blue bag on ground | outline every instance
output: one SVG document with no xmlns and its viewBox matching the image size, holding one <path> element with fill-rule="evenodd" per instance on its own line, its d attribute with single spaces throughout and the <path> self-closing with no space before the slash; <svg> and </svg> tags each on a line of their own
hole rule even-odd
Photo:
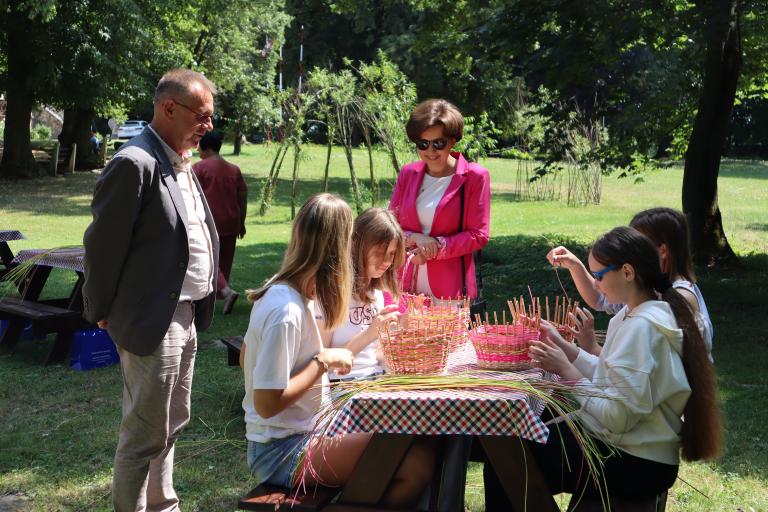
<svg viewBox="0 0 768 512">
<path fill-rule="evenodd" d="M 74 370 L 82 371 L 110 365 L 119 362 L 119 357 L 114 343 L 106 331 L 98 328 L 94 328 L 74 332 L 71 353 L 71 361 L 70 365 Z"/>
</svg>

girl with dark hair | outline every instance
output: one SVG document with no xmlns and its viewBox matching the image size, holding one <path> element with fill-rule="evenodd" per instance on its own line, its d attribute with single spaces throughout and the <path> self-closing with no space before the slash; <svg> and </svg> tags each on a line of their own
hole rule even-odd
<svg viewBox="0 0 768 512">
<path fill-rule="evenodd" d="M 686 216 L 683 212 L 670 208 L 658 207 L 645 210 L 636 214 L 631 221 L 630 225 L 651 239 L 658 247 L 662 271 L 669 276 L 673 287 L 685 298 L 694 313 L 698 326 L 711 357 L 713 334 L 713 328 L 705 301 L 696 281 L 689 245 L 689 233 Z"/>
<path fill-rule="evenodd" d="M 609 497 L 637 499 L 655 496 L 672 486 L 677 475 L 681 448 L 683 459 L 694 461 L 717 457 L 721 446 L 721 431 L 714 371 L 692 313 L 684 298 L 674 290 L 668 276 L 662 272 L 657 248 L 654 243 L 634 228 L 618 227 L 598 238 L 590 252 L 588 262 L 597 290 L 612 303 L 625 305 L 610 321 L 604 347 L 599 357 L 565 343 L 553 327 L 542 327 L 542 341 L 533 343 L 529 353 L 538 366 L 574 383 L 580 391 L 573 396 L 581 406 L 575 415 L 594 440 L 605 458 L 601 475 L 588 475 L 582 453 L 572 433 L 566 429 L 551 432 L 547 444 L 528 443 L 529 448 L 542 471 L 552 493 L 571 492 L 577 497 L 598 498 L 597 481 L 604 481 Z M 486 487 L 491 489 L 489 510 L 505 510 L 502 495 L 492 491 L 498 484 L 493 473 L 486 471 Z"/>
<path fill-rule="evenodd" d="M 397 319 L 399 315 L 398 304 L 384 305 L 384 289 L 396 300 L 399 294 L 396 271 L 404 262 L 405 254 L 403 233 L 395 217 L 390 211 L 380 208 L 368 208 L 355 219 L 352 240 L 352 260 L 354 271 L 354 285 L 347 318 L 338 328 L 332 329 L 326 327 L 321 314 L 317 320 L 325 347 L 347 348 L 355 355 L 354 363 L 350 372 L 344 375 L 334 372 L 328 373 L 331 380 L 344 380 L 369 377 L 383 373 L 378 344 L 378 329 Z"/>
<path fill-rule="evenodd" d="M 657 207 L 638 212 L 629 224 L 647 237 L 658 247 L 661 270 L 669 276 L 673 287 L 685 298 L 692 310 L 711 359 L 713 328 L 702 293 L 696 284 L 689 244 L 689 234 L 686 217 L 681 211 L 665 207 Z M 564 267 L 568 269 L 581 296 L 589 306 L 596 310 L 614 314 L 622 308 L 623 304 L 610 302 L 605 296 L 597 291 L 594 280 L 583 263 L 565 247 L 561 246 L 551 250 L 546 256 L 553 266 Z M 586 310 L 580 310 L 574 320 L 578 327 L 576 335 L 581 346 L 594 354 L 599 354 L 601 348 L 594 341 L 592 315 Z"/>
</svg>

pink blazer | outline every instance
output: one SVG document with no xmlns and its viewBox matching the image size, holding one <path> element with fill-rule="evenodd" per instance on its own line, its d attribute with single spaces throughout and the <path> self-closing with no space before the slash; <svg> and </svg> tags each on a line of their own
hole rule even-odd
<svg viewBox="0 0 768 512">
<path fill-rule="evenodd" d="M 456 297 L 462 294 L 461 262 L 460 258 L 464 257 L 467 292 L 470 297 L 476 297 L 478 293 L 475 274 L 475 267 L 472 253 L 483 248 L 489 241 L 490 215 L 490 180 L 488 170 L 475 163 L 468 163 L 460 153 L 451 153 L 457 160 L 456 171 L 446 191 L 436 208 L 430 236 L 444 236 L 447 246 L 437 257 L 427 263 L 427 272 L 431 290 L 436 297 Z M 421 226 L 417 214 L 416 201 L 426 170 L 426 162 L 418 161 L 405 165 L 400 172 L 392 196 L 389 207 L 394 213 L 404 231 L 421 233 Z M 457 192 L 460 188 L 464 196 L 463 231 L 459 226 L 460 198 Z M 412 283 L 412 265 L 403 277 L 403 283 Z"/>
</svg>

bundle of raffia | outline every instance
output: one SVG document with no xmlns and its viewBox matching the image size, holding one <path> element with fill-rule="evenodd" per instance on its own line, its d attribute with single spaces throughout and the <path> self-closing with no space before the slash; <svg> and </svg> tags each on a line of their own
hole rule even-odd
<svg viewBox="0 0 768 512">
<path fill-rule="evenodd" d="M 502 322 L 498 321 L 497 315 L 494 311 L 492 324 L 487 314 L 485 320 L 476 317 L 469 332 L 469 338 L 476 352 L 478 367 L 485 369 L 500 370 L 524 370 L 532 367 L 530 357 L 528 353 L 532 341 L 540 339 L 539 329 L 541 317 L 530 315 L 514 315 L 511 323 L 507 323 L 506 314 L 502 312 Z"/>
<path fill-rule="evenodd" d="M 448 355 L 451 346 L 456 346 L 457 342 L 453 339 L 456 335 L 456 331 L 453 326 L 444 324 L 436 320 L 420 320 L 410 319 L 405 326 L 401 326 L 395 322 L 380 330 L 380 341 L 388 373 L 396 374 L 425 375 L 434 375 L 443 373 L 446 367 Z"/>
</svg>

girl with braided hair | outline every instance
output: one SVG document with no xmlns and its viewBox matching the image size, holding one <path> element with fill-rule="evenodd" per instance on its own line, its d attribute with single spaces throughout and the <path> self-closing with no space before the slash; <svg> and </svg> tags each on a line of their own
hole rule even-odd
<svg viewBox="0 0 768 512">
<path fill-rule="evenodd" d="M 527 443 L 553 493 L 568 492 L 594 499 L 599 491 L 595 482 L 602 478 L 609 496 L 632 499 L 653 497 L 671 487 L 677 475 L 681 451 L 685 460 L 712 459 L 718 455 L 721 445 L 720 417 L 717 405 L 715 374 L 692 311 L 685 298 L 674 289 L 668 275 L 662 272 L 656 244 L 632 227 L 617 227 L 596 240 L 588 257 L 589 270 L 594 278 L 596 289 L 612 303 L 625 305 L 610 321 L 604 346 L 599 357 L 566 343 L 552 326 L 542 326 L 542 341 L 533 343 L 529 353 L 538 366 L 574 383 L 581 391 L 574 396 L 581 406 L 576 415 L 605 457 L 602 475 L 588 475 L 580 447 L 568 429 L 550 433 L 547 444 Z M 486 498 L 491 510 L 504 510 L 503 495 L 492 491 Z M 499 485 L 493 473 L 486 471 L 486 489 Z"/>
</svg>

